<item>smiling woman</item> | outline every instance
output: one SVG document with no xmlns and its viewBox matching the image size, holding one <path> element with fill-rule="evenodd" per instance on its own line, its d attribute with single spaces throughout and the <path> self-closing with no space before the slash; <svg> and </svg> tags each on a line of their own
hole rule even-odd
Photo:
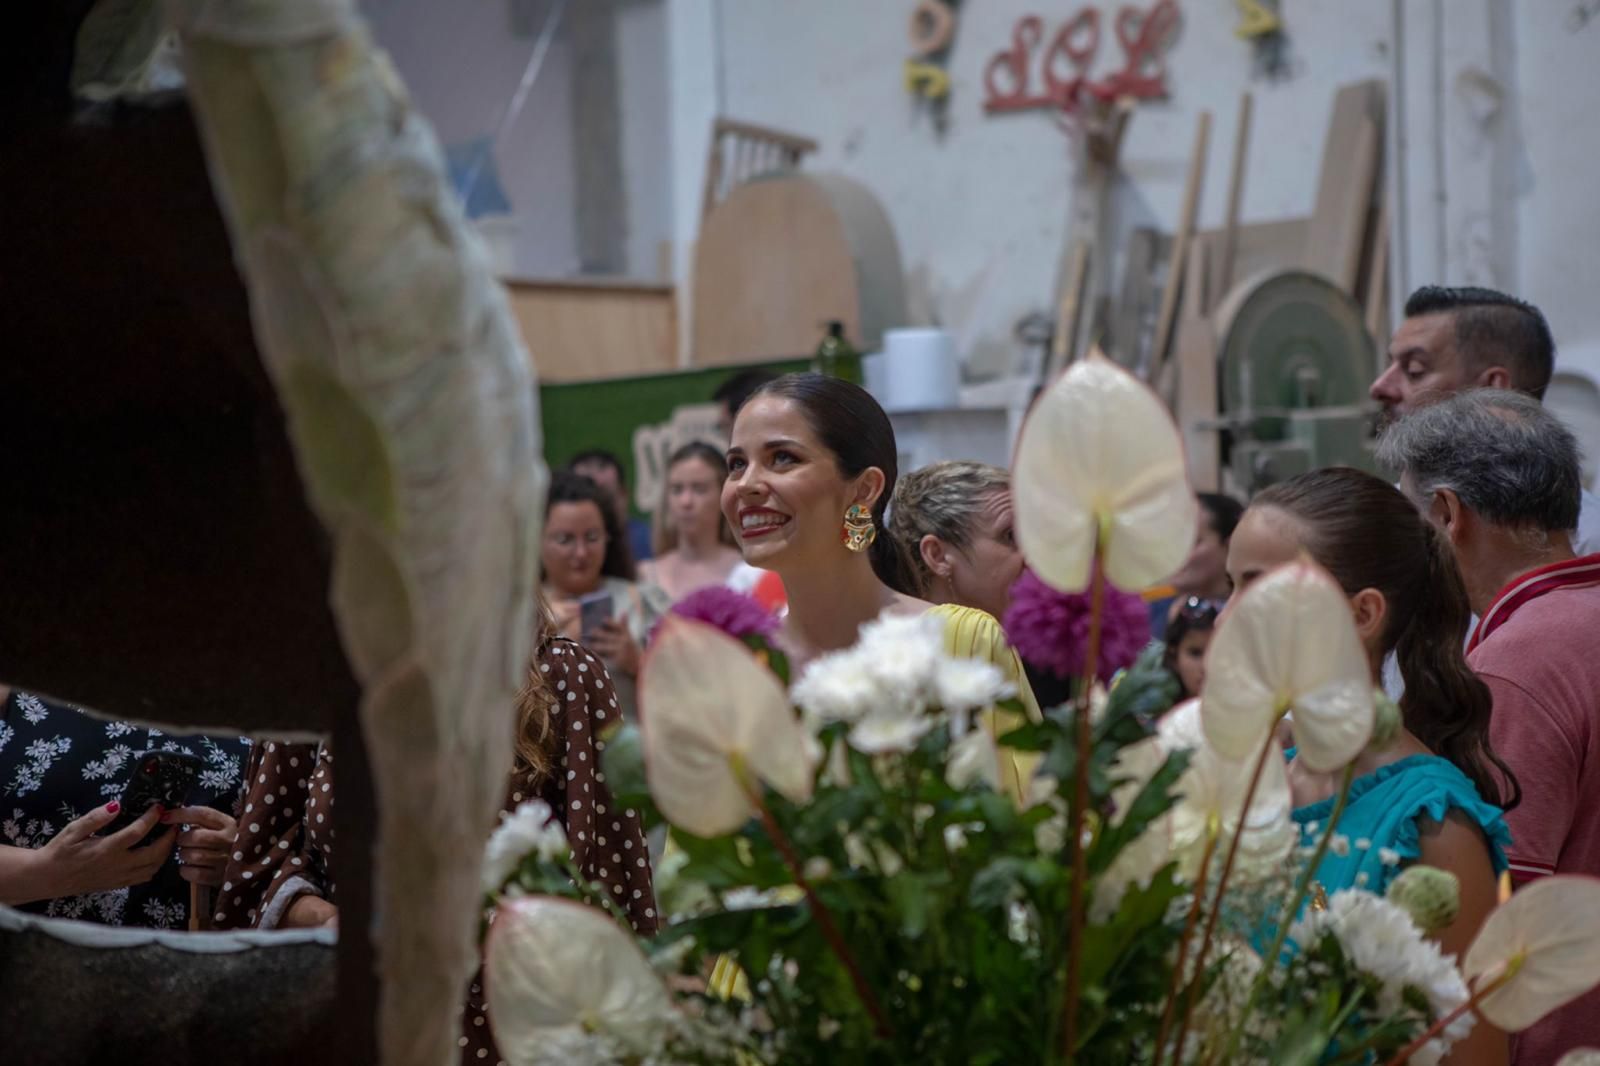
<svg viewBox="0 0 1600 1066">
<path fill-rule="evenodd" d="M 735 419 L 721 506 L 748 564 L 779 573 L 788 592 L 789 610 L 776 640 L 799 673 L 814 658 L 855 644 L 861 626 L 882 615 L 914 615 L 933 610 L 944 624 L 947 649 L 954 655 L 994 662 L 1014 685 L 1030 716 L 1038 712 L 1016 656 L 993 617 L 981 610 L 952 603 L 935 607 L 917 595 L 918 584 L 910 558 L 885 528 L 885 510 L 896 488 L 898 451 L 890 420 L 870 394 L 848 381 L 817 374 L 792 374 L 764 385 L 741 407 Z M 1018 796 L 1029 769 L 1023 756 L 1008 757 L 1005 787 Z M 991 730 L 1003 733 L 1008 723 L 991 719 Z"/>
</svg>

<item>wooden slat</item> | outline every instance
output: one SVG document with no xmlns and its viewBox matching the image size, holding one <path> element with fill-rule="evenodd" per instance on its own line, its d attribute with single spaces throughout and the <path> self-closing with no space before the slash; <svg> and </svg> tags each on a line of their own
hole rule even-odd
<svg viewBox="0 0 1600 1066">
<path fill-rule="evenodd" d="M 1202 239 L 1194 245 L 1174 360 L 1177 370 L 1175 414 L 1185 441 L 1192 484 L 1197 491 L 1217 491 L 1220 481 L 1220 441 L 1217 430 L 1199 427 L 1215 422 L 1218 415 L 1218 377 L 1216 340 L 1208 307 L 1214 302 L 1206 244 Z"/>
<path fill-rule="evenodd" d="M 1146 307 L 1152 288 L 1152 271 L 1157 261 L 1162 241 L 1161 234 L 1153 228 L 1142 227 L 1133 231 L 1128 240 L 1123 282 L 1111 328 L 1110 349 L 1116 361 L 1125 368 L 1135 368 L 1140 364 L 1142 331 Z"/>
<path fill-rule="evenodd" d="M 1079 239 L 1074 246 L 1066 281 L 1061 291 L 1050 357 L 1044 369 L 1044 381 L 1048 382 L 1064 370 L 1073 357 L 1081 319 L 1084 295 L 1090 266 L 1090 246 L 1088 241 Z"/>
<path fill-rule="evenodd" d="M 1149 357 L 1148 380 L 1157 380 L 1161 374 L 1174 329 L 1185 269 L 1194 230 L 1207 156 L 1211 116 L 1210 111 L 1202 111 L 1199 117 L 1189 167 L 1181 213 L 1157 322 L 1155 337 Z"/>
<path fill-rule="evenodd" d="M 1246 91 L 1241 95 L 1235 132 L 1234 151 L 1229 183 L 1227 210 L 1223 232 L 1220 256 L 1221 260 L 1216 276 L 1216 289 L 1219 296 L 1227 291 L 1235 280 L 1234 269 L 1237 238 L 1253 108 L 1253 95 Z"/>
</svg>

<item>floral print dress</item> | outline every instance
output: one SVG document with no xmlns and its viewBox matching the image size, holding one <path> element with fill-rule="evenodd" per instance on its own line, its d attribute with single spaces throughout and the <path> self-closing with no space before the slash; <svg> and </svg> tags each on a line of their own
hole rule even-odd
<svg viewBox="0 0 1600 1066">
<path fill-rule="evenodd" d="M 637 932 L 650 935 L 658 926 L 649 859 L 637 811 L 616 806 L 606 783 L 601 761 L 605 746 L 601 736 L 621 719 L 618 695 L 602 663 L 576 642 L 557 637 L 540 648 L 536 662 L 555 699 L 549 715 L 555 765 L 546 779 L 520 772 L 508 781 L 502 817 L 527 800 L 543 799 L 566 830 L 575 862 L 590 880 L 603 886 Z M 217 927 L 279 927 L 294 899 L 306 893 L 337 902 L 329 858 L 336 843 L 333 828 L 332 752 L 325 746 L 268 742 L 261 744 L 247 772 L 248 786 L 238 818 L 239 832 L 217 902 Z M 464 1065 L 502 1063 L 492 1038 L 481 980 L 475 977 L 467 993 L 458 1043 Z"/>
<path fill-rule="evenodd" d="M 0 708 L 0 846 L 41 848 L 70 822 L 120 796 L 135 757 L 149 750 L 177 751 L 200 757 L 204 763 L 192 801 L 232 814 L 252 745 L 248 738 L 170 735 L 160 730 L 92 716 L 76 707 L 47 701 L 33 694 L 12 690 Z M 110 925 L 181 929 L 189 924 L 190 885 L 181 876 L 176 853 L 147 884 L 26 904 L 19 910 Z"/>
</svg>

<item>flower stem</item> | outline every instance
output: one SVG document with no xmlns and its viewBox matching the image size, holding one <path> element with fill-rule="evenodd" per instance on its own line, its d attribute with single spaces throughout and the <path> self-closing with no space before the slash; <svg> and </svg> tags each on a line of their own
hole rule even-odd
<svg viewBox="0 0 1600 1066">
<path fill-rule="evenodd" d="M 1305 900 L 1318 867 L 1326 854 L 1348 799 L 1355 772 L 1355 764 L 1353 760 L 1345 769 L 1340 789 L 1326 827 L 1309 862 L 1299 878 L 1289 906 L 1279 919 L 1274 939 L 1268 951 L 1262 955 L 1262 965 L 1250 989 L 1241 1018 L 1241 1023 L 1231 1034 L 1222 1061 L 1229 1062 L 1243 1035 L 1244 1024 L 1271 972 L 1280 963 L 1280 954 L 1291 924 Z"/>
<path fill-rule="evenodd" d="M 804 893 L 813 916 L 824 938 L 848 974 L 858 997 L 874 1021 L 878 1038 L 888 1040 L 894 1035 L 883 1007 L 866 981 L 858 963 L 848 947 L 831 914 L 803 873 L 803 866 L 791 843 L 764 802 L 757 785 L 741 780 L 746 792 L 757 811 L 765 831 L 782 856 L 797 885 Z"/>
<path fill-rule="evenodd" d="M 1192 902 L 1180 937 L 1176 959 L 1155 1046 L 1155 1061 L 1159 1062 L 1165 1048 L 1183 985 L 1182 978 L 1189 945 L 1202 908 L 1206 882 L 1219 834 L 1219 827 L 1208 827 L 1207 840 L 1196 879 Z"/>
<path fill-rule="evenodd" d="M 1513 959 L 1499 975 L 1475 989 L 1471 996 L 1459 1006 L 1442 1017 L 1387 1062 L 1385 1066 L 1400 1066 L 1432 1039 L 1468 1011 L 1473 1009 L 1486 997 L 1496 991 L 1512 978 L 1520 967 L 1520 959 Z"/>
<path fill-rule="evenodd" d="M 1072 856 L 1072 880 L 1070 886 L 1067 965 L 1063 1004 L 1065 1061 L 1072 1061 L 1078 1038 L 1077 1010 L 1081 975 L 1083 931 L 1086 911 L 1087 854 L 1082 838 L 1089 799 L 1088 769 L 1092 754 L 1092 736 L 1090 718 L 1092 694 L 1098 671 L 1104 592 L 1104 577 L 1097 548 L 1091 570 L 1091 610 L 1084 666 L 1075 720 L 1076 732 L 1076 755 L 1068 843 Z"/>
<path fill-rule="evenodd" d="M 1195 980 L 1190 983 L 1183 1014 L 1178 1030 L 1173 1058 L 1175 1064 L 1182 1063 L 1182 1054 L 1189 1026 L 1197 1001 L 1201 978 L 1215 930 L 1222 908 L 1228 880 L 1234 866 L 1243 829 L 1248 822 L 1248 815 L 1268 757 L 1279 750 L 1269 734 L 1265 739 L 1244 797 L 1238 822 L 1229 845 L 1195 962 Z M 1196 885 L 1196 892 L 1204 892 L 1203 882 Z"/>
</svg>

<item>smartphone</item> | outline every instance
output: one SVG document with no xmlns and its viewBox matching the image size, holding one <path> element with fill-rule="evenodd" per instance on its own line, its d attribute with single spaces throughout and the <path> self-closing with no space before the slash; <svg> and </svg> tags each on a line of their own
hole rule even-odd
<svg viewBox="0 0 1600 1066">
<path fill-rule="evenodd" d="M 613 611 L 613 600 L 611 594 L 605 591 L 597 591 L 579 598 L 580 616 L 580 641 L 587 641 L 599 626 L 611 619 Z"/>
<path fill-rule="evenodd" d="M 159 804 L 168 811 L 187 805 L 203 765 L 199 757 L 179 752 L 150 750 L 134 757 L 130 764 L 130 772 L 120 797 L 120 809 L 110 824 L 102 830 L 100 835 L 111 835 L 136 821 L 145 814 L 152 805 Z M 159 824 L 137 846 L 145 846 L 164 830 Z"/>
</svg>

